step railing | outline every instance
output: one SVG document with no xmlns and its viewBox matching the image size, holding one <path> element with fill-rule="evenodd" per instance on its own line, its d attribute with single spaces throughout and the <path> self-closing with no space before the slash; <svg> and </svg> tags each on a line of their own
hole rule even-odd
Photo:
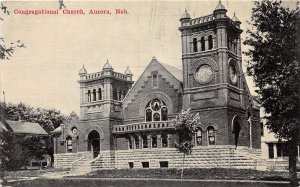
<svg viewBox="0 0 300 187">
<path fill-rule="evenodd" d="M 85 155 L 83 155 L 83 156 L 76 160 L 71 163 L 71 169 L 74 170 L 75 170 L 76 163 L 77 163 L 85 158 Z"/>
</svg>

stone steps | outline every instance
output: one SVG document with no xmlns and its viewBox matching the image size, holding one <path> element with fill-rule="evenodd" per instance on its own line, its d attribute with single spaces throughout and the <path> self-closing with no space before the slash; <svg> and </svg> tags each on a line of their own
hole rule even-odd
<svg viewBox="0 0 300 187">
<path fill-rule="evenodd" d="M 141 162 L 149 162 L 149 168 L 159 168 L 160 166 L 159 161 L 168 161 L 168 168 L 177 168 L 181 167 L 182 163 L 182 158 L 183 154 L 178 152 L 176 149 L 169 148 L 167 149 L 159 149 L 155 150 L 151 149 L 127 150 L 117 151 L 116 150 L 115 155 L 112 159 L 109 154 L 102 154 L 99 159 L 94 162 L 92 166 L 93 170 L 97 169 L 108 168 L 129 168 L 128 162 L 134 162 L 134 168 L 142 168 Z M 236 168 L 253 169 L 258 166 L 256 159 L 252 158 L 254 154 L 249 152 L 249 150 L 245 149 L 236 151 L 231 148 L 222 148 L 205 147 L 194 149 L 191 155 L 187 155 L 185 159 L 185 167 L 196 168 Z M 114 157 L 116 162 L 114 164 Z"/>
</svg>

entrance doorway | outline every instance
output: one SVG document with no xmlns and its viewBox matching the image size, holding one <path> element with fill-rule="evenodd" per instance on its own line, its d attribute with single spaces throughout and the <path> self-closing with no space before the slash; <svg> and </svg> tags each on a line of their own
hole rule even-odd
<svg viewBox="0 0 300 187">
<path fill-rule="evenodd" d="M 239 136 L 241 129 L 241 127 L 239 122 L 236 118 L 234 121 L 234 130 L 233 130 L 235 142 L 235 145 L 237 148 L 238 144 Z"/>
<path fill-rule="evenodd" d="M 90 132 L 88 136 L 88 151 L 91 151 L 93 154 L 93 158 L 95 158 L 99 155 L 100 151 L 100 136 L 98 132 L 94 130 Z"/>
</svg>

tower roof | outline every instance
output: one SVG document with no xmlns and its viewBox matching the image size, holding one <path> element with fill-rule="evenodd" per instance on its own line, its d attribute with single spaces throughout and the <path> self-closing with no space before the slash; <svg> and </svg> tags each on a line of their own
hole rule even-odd
<svg viewBox="0 0 300 187">
<path fill-rule="evenodd" d="M 112 66 L 110 65 L 108 59 L 107 61 L 103 67 L 103 70 L 113 70 Z"/>
<path fill-rule="evenodd" d="M 130 69 L 129 70 L 129 66 L 127 66 L 127 69 L 125 71 L 125 75 L 132 75 L 132 73 Z"/>
<path fill-rule="evenodd" d="M 79 75 L 87 74 L 87 70 L 85 69 L 84 64 L 82 68 L 79 72 Z"/>
<path fill-rule="evenodd" d="M 241 22 L 236 16 L 235 12 L 234 11 L 234 15 L 232 19 L 234 22 L 242 23 Z"/>
<path fill-rule="evenodd" d="M 216 5 L 215 11 L 218 10 L 226 10 L 227 12 L 227 10 L 223 4 L 222 4 L 220 0 L 217 6 Z"/>
<path fill-rule="evenodd" d="M 190 19 L 190 16 L 186 9 L 185 8 L 185 12 L 182 14 L 181 19 Z"/>
</svg>

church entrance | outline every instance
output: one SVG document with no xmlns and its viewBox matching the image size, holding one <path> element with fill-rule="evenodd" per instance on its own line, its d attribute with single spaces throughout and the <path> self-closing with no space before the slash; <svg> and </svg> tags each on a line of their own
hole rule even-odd
<svg viewBox="0 0 300 187">
<path fill-rule="evenodd" d="M 91 151 L 93 154 L 93 158 L 95 158 L 99 155 L 100 151 L 100 136 L 98 132 L 94 130 L 90 132 L 88 136 L 88 151 Z"/>
<path fill-rule="evenodd" d="M 241 127 L 237 119 L 236 121 L 235 119 L 234 124 L 234 130 L 233 130 L 235 142 L 235 145 L 237 148 L 238 144 L 239 136 L 241 129 Z"/>
</svg>

